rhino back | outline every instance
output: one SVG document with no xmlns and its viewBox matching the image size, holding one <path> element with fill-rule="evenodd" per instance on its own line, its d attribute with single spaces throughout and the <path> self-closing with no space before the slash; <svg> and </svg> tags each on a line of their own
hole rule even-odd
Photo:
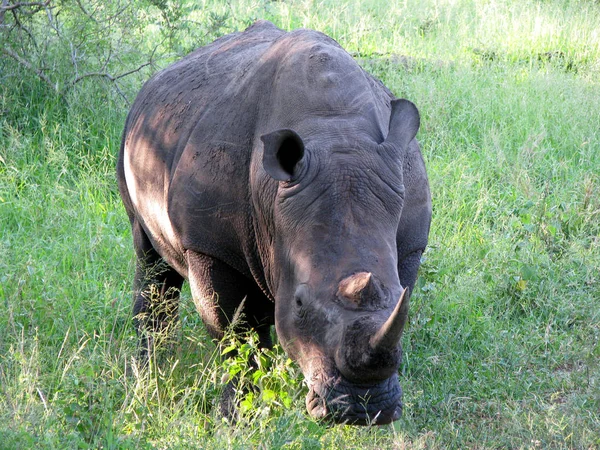
<svg viewBox="0 0 600 450">
<path fill-rule="evenodd" d="M 391 94 L 383 85 L 371 77 L 333 40 L 318 32 L 302 30 L 287 33 L 264 21 L 260 21 L 245 31 L 226 36 L 196 51 L 159 73 L 146 83 L 138 96 L 128 118 L 124 146 L 125 177 L 136 213 L 157 249 L 180 272 L 185 271 L 183 253 L 189 249 L 219 258 L 243 273 L 256 279 L 273 258 L 268 243 L 272 242 L 272 204 L 277 188 L 277 182 L 269 178 L 262 169 L 260 136 L 275 129 L 293 128 L 310 144 L 313 137 L 321 142 L 353 140 L 358 132 L 369 134 L 373 139 L 381 141 L 387 132 Z"/>
</svg>

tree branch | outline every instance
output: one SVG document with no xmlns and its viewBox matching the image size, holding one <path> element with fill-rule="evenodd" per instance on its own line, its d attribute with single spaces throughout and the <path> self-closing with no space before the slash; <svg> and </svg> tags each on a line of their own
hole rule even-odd
<svg viewBox="0 0 600 450">
<path fill-rule="evenodd" d="M 9 5 L 7 1 L 3 3 L 0 7 L 0 13 L 16 9 L 28 7 L 39 7 L 40 9 L 46 7 L 50 4 L 51 0 L 47 0 L 44 2 L 22 2 Z"/>
<path fill-rule="evenodd" d="M 0 6 L 0 26 L 3 26 L 4 22 L 5 13 L 6 11 L 5 7 L 8 6 L 8 0 L 2 0 L 2 4 Z"/>
<path fill-rule="evenodd" d="M 116 81 L 122 78 L 132 74 L 138 72 L 142 69 L 152 64 L 152 61 L 149 61 L 140 65 L 140 66 L 134 69 L 124 73 L 114 76 L 106 72 L 92 72 L 83 74 L 77 77 L 69 83 L 69 87 L 73 86 L 82 80 L 86 78 L 93 77 L 99 77 L 106 78 L 111 81 Z"/>
<path fill-rule="evenodd" d="M 35 73 L 39 78 L 43 81 L 56 92 L 59 93 L 57 85 L 46 75 L 44 74 L 42 70 L 36 68 L 28 61 L 22 58 L 17 54 L 10 49 L 5 47 L 0 49 L 3 53 L 12 58 L 16 61 L 21 65 Z"/>
</svg>

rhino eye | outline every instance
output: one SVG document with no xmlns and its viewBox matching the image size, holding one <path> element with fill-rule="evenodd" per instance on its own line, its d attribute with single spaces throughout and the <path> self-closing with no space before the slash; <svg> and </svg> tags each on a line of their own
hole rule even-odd
<svg viewBox="0 0 600 450">
<path fill-rule="evenodd" d="M 308 286 L 305 284 L 300 284 L 297 288 L 294 294 L 294 302 L 296 306 L 294 309 L 294 314 L 300 322 L 300 324 L 307 320 L 307 317 L 309 313 L 309 308 L 304 305 L 306 300 L 308 303 L 309 297 Z"/>
<path fill-rule="evenodd" d="M 296 324 L 301 328 L 306 327 L 309 322 L 310 316 L 308 308 L 304 307 L 303 300 L 299 297 L 295 297 L 295 301 L 296 307 L 293 314 L 296 319 Z"/>
</svg>

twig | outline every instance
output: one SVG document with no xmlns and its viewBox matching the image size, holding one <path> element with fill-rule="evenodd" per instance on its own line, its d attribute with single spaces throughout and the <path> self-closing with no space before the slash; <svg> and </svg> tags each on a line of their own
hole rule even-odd
<svg viewBox="0 0 600 450">
<path fill-rule="evenodd" d="M 125 2 L 124 6 L 120 9 L 114 14 L 106 19 L 106 21 L 110 23 L 111 22 L 115 19 L 121 17 L 124 12 L 131 6 L 131 2 Z"/>
<path fill-rule="evenodd" d="M 15 29 L 18 31 L 24 31 L 30 39 L 37 51 L 38 45 L 32 33 L 29 29 L 25 27 L 19 19 L 19 15 L 18 15 L 16 10 L 12 10 L 11 13 L 13 15 L 14 23 L 10 28 L 7 35 L 11 33 Z M 0 17 L 0 25 L 2 25 L 3 17 Z M 0 16 L 4 14 L 3 10 Z M 3 26 L 8 26 L 7 24 Z"/>
<path fill-rule="evenodd" d="M 86 17 L 95 22 L 97 22 L 97 20 L 85 9 L 80 0 L 77 0 L 76 2 L 81 11 L 83 12 Z"/>
<path fill-rule="evenodd" d="M 112 75 L 107 72 L 92 72 L 83 74 L 77 77 L 69 83 L 69 88 L 86 78 L 93 77 L 99 77 L 106 78 L 111 81 L 116 81 L 124 77 L 140 71 L 143 68 L 152 64 L 152 61 L 141 64 L 141 65 L 135 69 L 129 71 L 115 76 Z"/>
<path fill-rule="evenodd" d="M 105 78 L 112 82 L 117 92 L 123 99 L 128 106 L 130 104 L 129 100 L 123 92 L 117 83 L 120 79 L 132 74 L 138 72 L 144 68 L 153 64 L 153 59 L 147 62 L 142 64 L 136 68 L 126 72 L 120 74 L 115 76 L 107 72 L 91 72 L 83 74 L 77 77 L 70 82 L 60 94 L 63 95 L 70 89 L 72 88 L 78 83 L 84 79 L 94 77 Z"/>
<path fill-rule="evenodd" d="M 62 38 L 56 18 L 56 16 L 53 16 L 51 8 L 46 8 L 46 11 L 48 19 L 48 23 L 51 28 L 55 31 L 57 36 L 60 38 Z M 60 14 L 60 9 L 59 12 Z"/>
</svg>

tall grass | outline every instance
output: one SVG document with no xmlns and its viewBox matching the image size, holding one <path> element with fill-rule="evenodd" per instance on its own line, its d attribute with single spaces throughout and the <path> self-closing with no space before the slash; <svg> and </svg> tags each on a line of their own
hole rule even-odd
<svg viewBox="0 0 600 450">
<path fill-rule="evenodd" d="M 592 1 L 367 1 L 253 1 L 206 2 L 203 11 L 230 15 L 224 30 L 241 29 L 256 18 L 266 18 L 285 28 L 310 27 L 329 33 L 397 94 L 416 102 L 423 116 L 419 138 L 428 168 L 434 203 L 433 228 L 411 308 L 411 323 L 404 338 L 405 358 L 401 371 L 406 405 L 402 420 L 381 428 L 327 427 L 305 417 L 301 374 L 279 349 L 267 355 L 259 353 L 249 336 L 239 358 L 224 360 L 204 332 L 187 290 L 183 291 L 181 322 L 174 339 L 145 371 L 134 364 L 136 337 L 130 322 L 133 261 L 129 225 L 117 193 L 114 167 L 127 105 L 103 83 L 84 83 L 61 100 L 17 67 L 0 75 L 0 325 L 0 448 L 595 448 L 600 446 L 600 109 L 600 4 Z M 242 415 L 236 426 L 222 422 L 216 404 L 227 380 L 237 378 L 262 390 L 240 390 Z M 256 358 L 260 368 L 247 372 L 243 359 Z"/>
</svg>

